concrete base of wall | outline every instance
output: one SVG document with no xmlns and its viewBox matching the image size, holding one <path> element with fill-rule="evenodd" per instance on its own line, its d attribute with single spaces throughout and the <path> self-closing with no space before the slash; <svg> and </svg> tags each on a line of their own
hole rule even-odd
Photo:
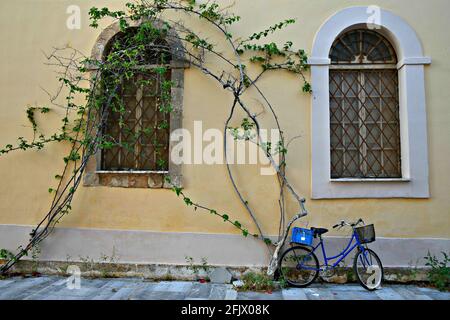
<svg viewBox="0 0 450 320">
<path fill-rule="evenodd" d="M 244 267 L 262 267 L 267 266 L 271 255 L 266 245 L 259 240 L 251 237 L 245 238 L 239 235 L 196 233 L 169 233 L 145 231 L 90 229 L 58 228 L 41 244 L 39 261 L 62 261 L 81 262 L 85 261 L 104 262 L 111 262 L 132 265 L 186 265 L 186 256 L 192 257 L 196 262 L 200 262 L 202 258 L 206 258 L 210 266 Z M 369 245 L 380 257 L 385 267 L 400 268 L 422 267 L 426 264 L 423 258 L 429 250 L 432 254 L 440 256 L 442 251 L 450 252 L 450 239 L 412 238 L 408 239 L 392 238 L 377 238 L 377 241 Z M 0 247 L 15 252 L 16 248 L 27 243 L 32 227 L 16 225 L 0 225 Z M 345 247 L 347 239 L 340 237 L 326 237 L 327 254 L 331 255 L 340 251 Z M 345 260 L 347 266 L 351 265 L 353 258 L 351 253 Z"/>
<path fill-rule="evenodd" d="M 106 263 L 97 263 L 92 261 L 80 262 L 56 262 L 32 261 L 22 260 L 15 265 L 9 272 L 10 275 L 34 275 L 38 274 L 66 276 L 69 277 L 68 270 L 69 266 L 73 270 L 73 266 L 77 266 L 81 272 L 81 276 L 87 278 L 138 278 L 156 281 L 168 281 L 172 280 L 183 281 L 195 281 L 201 278 L 208 278 L 208 272 L 214 271 L 214 267 L 210 267 L 208 271 L 201 269 L 195 272 L 191 266 L 187 265 L 154 265 L 132 264 Z M 385 282 L 392 283 L 400 283 L 427 282 L 427 268 L 388 268 L 384 269 L 385 275 Z M 330 283 L 345 283 L 356 282 L 352 268 L 337 268 L 334 274 L 329 275 L 325 278 L 321 276 L 318 280 Z M 240 279 L 247 272 L 266 273 L 266 268 L 262 267 L 227 267 L 234 279 Z"/>
</svg>

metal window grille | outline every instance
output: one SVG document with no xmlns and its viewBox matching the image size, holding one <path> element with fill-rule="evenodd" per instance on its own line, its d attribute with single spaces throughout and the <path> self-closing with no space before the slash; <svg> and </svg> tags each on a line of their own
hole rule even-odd
<svg viewBox="0 0 450 320">
<path fill-rule="evenodd" d="M 163 111 L 162 82 L 172 79 L 170 69 L 163 75 L 150 70 L 156 65 L 163 65 L 167 68 L 167 56 L 161 57 L 159 51 L 149 49 L 143 55 L 141 68 L 148 67 L 146 72 L 136 72 L 134 78 L 124 81 L 119 90 L 118 95 L 125 112 L 118 112 L 112 108 L 104 130 L 105 139 L 115 143 L 112 148 L 102 150 L 101 161 L 101 170 L 112 171 L 168 171 L 169 156 L 170 114 Z M 121 48 L 126 45 L 123 34 L 118 34 L 116 48 Z M 158 45 L 164 43 L 159 40 Z"/>
<path fill-rule="evenodd" d="M 392 55 L 393 49 L 389 49 L 383 37 L 374 38 L 371 31 L 369 37 L 365 34 L 366 30 L 352 31 L 352 38 L 345 34 L 334 43 L 341 43 L 340 47 L 333 46 L 330 56 L 333 62 L 330 72 L 330 110 L 331 178 L 401 178 L 400 135 L 398 85 L 398 74 L 395 64 L 388 64 L 378 65 L 367 58 L 373 55 L 379 58 L 378 62 L 396 62 L 396 57 Z M 345 57 L 348 64 L 340 64 L 339 56 Z M 377 49 L 382 42 L 385 51 Z M 365 39 L 370 39 L 372 45 L 368 45 Z M 353 58 L 349 58 L 352 47 Z M 348 39 L 355 41 L 351 44 Z M 338 52 L 344 50 L 345 54 Z"/>
<path fill-rule="evenodd" d="M 396 54 L 394 49 L 388 40 L 376 31 L 361 29 L 357 29 L 345 33 L 337 38 L 334 42 L 330 52 L 330 58 L 333 65 L 340 64 L 346 65 L 350 64 L 354 65 L 359 64 L 397 64 L 397 59 Z"/>
</svg>

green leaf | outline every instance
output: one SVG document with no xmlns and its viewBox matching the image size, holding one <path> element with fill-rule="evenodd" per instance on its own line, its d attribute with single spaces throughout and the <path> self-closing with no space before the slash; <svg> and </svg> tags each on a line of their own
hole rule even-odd
<svg viewBox="0 0 450 320">
<path fill-rule="evenodd" d="M 182 192 L 182 188 L 174 186 L 173 189 L 173 190 L 176 194 L 177 196 L 181 196 L 180 195 Z"/>
<path fill-rule="evenodd" d="M 194 205 L 193 204 L 193 203 L 189 198 L 185 197 L 184 200 L 185 204 L 188 206 Z"/>
<path fill-rule="evenodd" d="M 312 91 L 311 84 L 307 82 L 305 82 L 302 88 L 302 91 L 305 93 L 311 93 Z"/>
</svg>

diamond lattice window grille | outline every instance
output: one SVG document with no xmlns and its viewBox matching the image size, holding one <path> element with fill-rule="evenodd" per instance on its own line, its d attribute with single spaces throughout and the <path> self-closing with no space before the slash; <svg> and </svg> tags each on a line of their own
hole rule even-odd
<svg viewBox="0 0 450 320">
<path fill-rule="evenodd" d="M 140 58 L 141 60 L 140 70 L 146 69 L 146 71 L 137 71 L 132 79 L 124 80 L 118 91 L 119 100 L 109 113 L 104 132 L 105 139 L 115 143 L 114 147 L 102 150 L 101 161 L 101 169 L 108 171 L 168 171 L 169 156 L 170 114 L 164 111 L 162 104 L 162 83 L 171 79 L 171 73 L 167 54 L 158 50 L 152 49 L 150 45 Z M 121 32 L 114 39 L 108 49 L 109 53 L 126 48 L 127 42 L 135 33 L 134 29 L 130 27 L 130 34 Z M 169 70 L 163 75 L 151 70 L 159 65 L 163 66 Z M 154 45 L 170 48 L 163 40 L 156 39 Z M 121 104 L 125 111 L 119 112 Z"/>
<path fill-rule="evenodd" d="M 356 30 L 342 36 L 344 43 L 350 43 L 350 39 L 354 40 L 351 46 L 356 54 L 349 61 L 356 61 L 356 57 L 365 62 L 363 67 L 352 64 L 339 66 L 334 68 L 335 64 L 330 67 L 330 129 L 331 151 L 331 178 L 401 178 L 400 130 L 398 86 L 398 72 L 394 65 L 385 65 L 381 68 L 377 68 L 365 58 L 360 58 L 376 50 L 363 43 L 369 38 L 362 30 Z M 393 55 L 388 46 L 383 45 L 385 52 L 377 51 L 377 56 L 383 56 L 383 63 L 396 61 L 395 54 Z M 333 47 L 330 56 L 333 61 L 338 55 L 339 48 Z M 371 44 L 384 43 L 384 38 L 377 38 L 371 37 Z M 372 31 L 367 30 L 368 34 L 373 35 Z M 334 43 L 341 44 L 341 40 Z"/>
</svg>

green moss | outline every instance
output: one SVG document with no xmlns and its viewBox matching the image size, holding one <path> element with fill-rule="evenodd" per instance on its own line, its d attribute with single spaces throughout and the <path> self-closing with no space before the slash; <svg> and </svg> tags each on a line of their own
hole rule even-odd
<svg viewBox="0 0 450 320">
<path fill-rule="evenodd" d="M 430 284 L 434 286 L 441 291 L 450 291 L 450 268 L 449 264 L 450 260 L 449 256 L 444 252 L 442 252 L 443 258 L 442 260 L 433 255 L 431 255 L 429 251 L 425 259 L 428 262 L 425 264 L 431 268 L 428 274 L 428 279 Z"/>
<path fill-rule="evenodd" d="M 278 288 L 272 278 L 263 273 L 258 273 L 250 272 L 245 274 L 242 278 L 244 285 L 238 288 L 239 291 L 272 291 Z"/>
</svg>

